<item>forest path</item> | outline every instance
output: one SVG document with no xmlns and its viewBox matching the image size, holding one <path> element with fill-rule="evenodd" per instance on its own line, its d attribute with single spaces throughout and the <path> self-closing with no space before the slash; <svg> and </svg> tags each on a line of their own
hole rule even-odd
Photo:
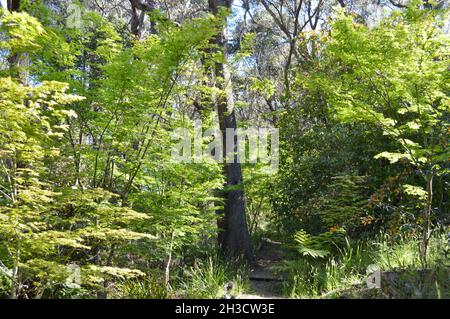
<svg viewBox="0 0 450 319">
<path fill-rule="evenodd" d="M 250 283 L 250 292 L 239 296 L 238 299 L 279 299 L 284 298 L 280 293 L 282 283 L 285 279 L 282 275 L 274 273 L 271 268 L 281 262 L 284 256 L 284 250 L 281 243 L 267 239 L 263 239 L 260 247 L 256 255 L 257 263 L 256 265 L 249 275 Z"/>
</svg>

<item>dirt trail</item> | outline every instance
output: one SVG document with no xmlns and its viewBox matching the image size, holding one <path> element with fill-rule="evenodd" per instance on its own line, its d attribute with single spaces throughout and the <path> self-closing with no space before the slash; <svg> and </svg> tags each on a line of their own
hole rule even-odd
<svg viewBox="0 0 450 319">
<path fill-rule="evenodd" d="M 249 275 L 251 291 L 247 294 L 238 295 L 238 299 L 278 299 L 283 298 L 280 294 L 280 287 L 284 279 L 282 275 L 276 274 L 270 269 L 279 263 L 283 259 L 284 251 L 280 242 L 273 241 L 269 239 L 263 239 L 261 246 L 256 255 L 257 261 L 257 265 Z"/>
</svg>

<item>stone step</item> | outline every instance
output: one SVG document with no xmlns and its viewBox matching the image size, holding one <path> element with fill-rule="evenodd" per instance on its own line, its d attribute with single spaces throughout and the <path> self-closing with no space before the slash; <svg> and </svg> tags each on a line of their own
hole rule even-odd
<svg viewBox="0 0 450 319">
<path fill-rule="evenodd" d="M 249 278 L 250 280 L 261 281 L 284 281 L 285 279 L 282 275 L 278 274 L 274 274 L 274 273 L 267 269 L 262 268 L 258 268 L 254 270 L 249 274 Z"/>
</svg>

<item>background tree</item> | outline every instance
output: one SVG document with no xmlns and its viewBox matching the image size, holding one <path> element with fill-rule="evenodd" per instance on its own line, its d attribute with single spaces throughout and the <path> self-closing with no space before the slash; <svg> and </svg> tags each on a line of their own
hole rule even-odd
<svg viewBox="0 0 450 319">
<path fill-rule="evenodd" d="M 217 86 L 220 90 L 216 103 L 219 125 L 223 138 L 224 175 L 226 180 L 224 192 L 224 201 L 223 218 L 221 216 L 218 224 L 219 228 L 219 244 L 222 248 L 225 254 L 233 258 L 243 256 L 252 262 L 253 259 L 253 251 L 248 229 L 245 208 L 245 203 L 241 165 L 238 161 L 238 143 L 237 136 L 234 137 L 233 149 L 228 148 L 227 139 L 227 129 L 236 130 L 238 126 L 234 109 L 234 98 L 230 72 L 227 65 L 227 47 L 228 39 L 226 27 L 225 25 L 214 40 L 220 54 L 219 59 L 215 64 L 215 74 Z M 212 13 L 217 15 L 225 10 L 230 10 L 232 1 L 222 1 L 210 0 L 209 7 Z M 232 159 L 231 163 L 228 162 Z"/>
</svg>

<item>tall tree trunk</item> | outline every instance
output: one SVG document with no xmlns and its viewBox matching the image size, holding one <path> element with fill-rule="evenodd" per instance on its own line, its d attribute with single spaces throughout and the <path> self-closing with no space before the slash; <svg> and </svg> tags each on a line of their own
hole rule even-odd
<svg viewBox="0 0 450 319">
<path fill-rule="evenodd" d="M 146 14 L 154 11 L 156 7 L 155 5 L 155 1 L 151 0 L 129 0 L 131 5 L 131 20 L 130 22 L 131 32 L 137 39 L 141 38 L 143 30 Z M 150 34 L 156 34 L 157 32 L 155 28 L 155 22 L 150 19 Z"/>
<path fill-rule="evenodd" d="M 29 57 L 27 53 L 20 53 L 16 54 L 11 54 L 8 58 L 10 73 L 13 78 L 17 78 L 23 85 L 28 85 L 28 81 L 29 75 L 28 71 L 29 67 Z M 7 0 L 7 7 L 9 11 L 19 11 L 20 7 L 20 0 Z"/>
<path fill-rule="evenodd" d="M 7 4 L 8 10 L 13 11 L 18 11 L 20 7 L 20 0 L 7 0 Z"/>
<path fill-rule="evenodd" d="M 20 53 L 18 54 L 11 54 L 8 58 L 9 67 L 11 76 L 18 79 L 23 85 L 28 85 L 28 75 L 29 59 L 27 53 Z M 19 269 L 20 257 L 20 236 L 18 236 L 17 243 L 13 258 L 13 265 L 11 281 L 10 299 L 17 299 L 20 289 Z M 14 196 L 10 196 L 13 198 L 13 202 L 15 201 L 17 193 L 16 182 L 16 174 L 18 163 L 14 159 L 11 163 L 13 170 L 13 186 L 13 192 Z M 19 11 L 20 7 L 20 0 L 7 0 L 7 9 L 10 11 Z M 14 157 L 17 158 L 17 155 Z"/>
<path fill-rule="evenodd" d="M 227 156 L 228 152 L 234 152 L 232 163 L 224 163 L 223 172 L 226 182 L 225 189 L 223 193 L 224 203 L 223 215 L 219 219 L 218 224 L 219 230 L 218 241 L 222 250 L 227 257 L 232 259 L 243 256 L 250 261 L 254 260 L 252 244 L 249 233 L 246 218 L 242 171 L 241 164 L 237 162 L 237 157 L 238 141 L 236 135 L 234 138 L 234 144 L 233 149 L 227 149 L 226 136 L 226 130 L 229 129 L 237 130 L 237 125 L 236 116 L 234 110 L 234 105 L 231 78 L 230 73 L 226 64 L 227 50 L 227 29 L 225 25 L 223 29 L 215 38 L 215 43 L 223 55 L 223 61 L 215 63 L 215 74 L 217 85 L 222 93 L 218 95 L 216 102 L 220 129 L 223 136 L 224 161 Z M 220 8 L 231 9 L 232 0 L 209 0 L 209 8 L 212 13 L 217 15 Z"/>
</svg>

